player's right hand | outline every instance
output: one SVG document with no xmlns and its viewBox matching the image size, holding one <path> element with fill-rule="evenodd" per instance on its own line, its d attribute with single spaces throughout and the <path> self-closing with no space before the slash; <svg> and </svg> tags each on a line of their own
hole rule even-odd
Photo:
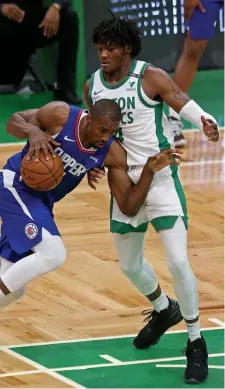
<svg viewBox="0 0 225 389">
<path fill-rule="evenodd" d="M 53 146 L 57 147 L 61 144 L 59 143 L 53 139 L 50 135 L 37 128 L 37 130 L 32 132 L 29 137 L 30 148 L 27 154 L 27 160 L 29 160 L 34 157 L 36 163 L 37 161 L 38 163 L 40 150 L 41 150 L 45 153 L 44 154 L 47 161 L 49 158 L 49 152 L 55 159 L 56 155 L 54 152 Z"/>
<path fill-rule="evenodd" d="M 16 4 L 12 3 L 8 4 L 6 3 L 2 5 L 1 11 L 2 15 L 3 15 L 9 19 L 18 23 L 20 23 L 23 21 L 25 13 L 25 11 L 18 7 Z"/>
<path fill-rule="evenodd" d="M 104 167 L 102 168 L 94 168 L 88 171 L 87 176 L 88 181 L 88 185 L 93 189 L 96 190 L 96 188 L 95 183 L 99 184 L 99 179 L 103 179 L 102 178 L 105 174 L 105 172 Z"/>
<path fill-rule="evenodd" d="M 202 4 L 201 0 L 184 0 L 184 16 L 187 22 L 188 21 L 189 21 L 195 9 L 196 8 L 198 7 L 203 14 L 205 11 L 205 9 Z"/>
<path fill-rule="evenodd" d="M 150 170 L 155 173 L 159 171 L 167 166 L 171 164 L 178 165 L 180 165 L 180 161 L 182 161 L 182 159 L 180 155 L 184 153 L 181 150 L 177 149 L 166 149 L 152 157 L 149 157 L 146 165 L 147 165 Z"/>
</svg>

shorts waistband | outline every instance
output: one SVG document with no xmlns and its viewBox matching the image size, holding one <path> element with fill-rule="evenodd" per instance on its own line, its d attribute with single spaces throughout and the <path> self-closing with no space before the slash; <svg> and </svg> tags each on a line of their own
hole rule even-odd
<svg viewBox="0 0 225 389">
<path fill-rule="evenodd" d="M 144 167 L 144 165 L 131 165 L 133 166 L 129 166 L 127 170 L 129 172 L 136 169 L 143 169 Z"/>
</svg>

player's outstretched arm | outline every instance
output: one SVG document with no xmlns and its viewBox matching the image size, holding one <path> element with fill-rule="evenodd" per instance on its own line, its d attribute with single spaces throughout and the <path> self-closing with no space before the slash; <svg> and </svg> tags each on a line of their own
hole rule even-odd
<svg viewBox="0 0 225 389">
<path fill-rule="evenodd" d="M 6 128 L 6 132 L 20 139 L 25 138 L 29 138 L 30 146 L 28 157 L 29 159 L 33 154 L 38 161 L 38 159 L 40 150 L 43 150 L 47 160 L 49 151 L 54 157 L 55 155 L 52 146 L 59 146 L 59 143 L 54 140 L 52 136 L 60 132 L 68 117 L 69 112 L 69 108 L 67 104 L 63 102 L 52 102 L 47 104 L 39 109 L 29 110 L 14 113 L 7 122 Z"/>
<path fill-rule="evenodd" d="M 180 155 L 183 151 L 175 150 L 165 150 L 153 157 L 150 156 L 143 170 L 138 183 L 134 185 L 127 174 L 126 157 L 125 151 L 120 144 L 114 141 L 111 146 L 104 165 L 108 167 L 108 182 L 110 190 L 117 202 L 121 212 L 129 216 L 135 216 L 136 214 L 144 203 L 148 193 L 155 172 L 157 172 L 171 163 L 179 165 Z"/>
<path fill-rule="evenodd" d="M 144 91 L 148 97 L 153 98 L 158 96 L 177 112 L 186 120 L 193 124 L 198 128 L 204 132 L 208 139 L 214 142 L 218 141 L 219 137 L 218 125 L 216 119 L 211 115 L 207 113 L 193 100 L 185 93 L 180 90 L 180 89 L 167 73 L 161 69 L 155 68 L 149 66 L 146 70 L 144 74 L 143 82 L 142 86 Z"/>
</svg>

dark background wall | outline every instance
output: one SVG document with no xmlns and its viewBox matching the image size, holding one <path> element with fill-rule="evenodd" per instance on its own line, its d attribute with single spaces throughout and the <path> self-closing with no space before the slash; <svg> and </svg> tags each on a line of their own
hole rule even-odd
<svg viewBox="0 0 225 389">
<path fill-rule="evenodd" d="M 183 4 L 184 0 L 156 0 L 152 1 L 140 0 L 84 0 L 84 18 L 86 67 L 86 75 L 88 75 L 98 68 L 99 64 L 95 48 L 91 41 L 91 35 L 93 27 L 99 20 L 110 17 L 109 8 L 118 16 L 122 16 L 133 20 L 138 23 L 143 35 L 142 44 L 143 42 L 143 49 L 139 58 L 152 63 L 156 66 L 161 68 L 169 72 L 173 70 L 183 44 L 185 31 L 183 11 Z M 224 26 L 224 19 L 221 11 L 220 19 L 217 23 L 215 37 L 209 42 L 208 47 L 200 63 L 200 69 L 208 69 L 223 68 L 224 64 L 223 36 Z"/>
</svg>

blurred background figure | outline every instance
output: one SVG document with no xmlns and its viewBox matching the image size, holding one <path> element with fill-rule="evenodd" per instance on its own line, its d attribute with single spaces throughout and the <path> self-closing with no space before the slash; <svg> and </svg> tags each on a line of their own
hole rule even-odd
<svg viewBox="0 0 225 389">
<path fill-rule="evenodd" d="M 0 48 L 1 52 L 0 71 L 0 84 L 11 84 L 15 86 L 15 90 L 18 90 L 22 80 L 27 70 L 30 58 L 35 54 L 37 49 L 50 45 L 57 40 L 58 46 L 57 55 L 56 84 L 54 90 L 54 99 L 58 100 L 62 100 L 70 104 L 80 105 L 82 102 L 80 98 L 77 94 L 75 82 L 76 78 L 76 71 L 77 53 L 79 40 L 78 19 L 76 12 L 72 8 L 71 0 L 57 0 L 49 1 L 48 7 L 43 0 L 17 0 L 13 1 L 5 0 L 0 0 Z"/>
<path fill-rule="evenodd" d="M 187 92 L 189 89 L 194 79 L 201 58 L 206 48 L 209 39 L 213 38 L 215 25 L 219 17 L 219 12 L 224 6 L 224 0 L 184 0 L 184 15 L 187 22 L 187 34 L 184 43 L 182 52 L 176 65 L 173 79 L 183 92 Z M 177 147 L 185 146 L 186 140 L 182 132 L 182 125 L 180 117 L 172 108 L 169 108 L 169 114 L 168 118 L 173 128 L 174 140 Z"/>
</svg>

